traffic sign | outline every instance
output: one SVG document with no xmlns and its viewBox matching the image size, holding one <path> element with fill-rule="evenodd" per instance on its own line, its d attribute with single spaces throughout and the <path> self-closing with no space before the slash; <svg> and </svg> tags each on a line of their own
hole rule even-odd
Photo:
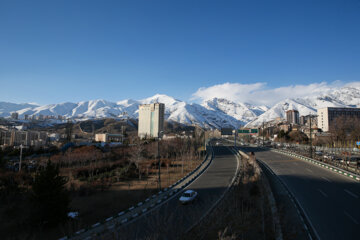
<svg viewBox="0 0 360 240">
<path fill-rule="evenodd" d="M 258 129 L 238 129 L 238 133 L 250 134 L 254 134 L 258 133 Z"/>
</svg>

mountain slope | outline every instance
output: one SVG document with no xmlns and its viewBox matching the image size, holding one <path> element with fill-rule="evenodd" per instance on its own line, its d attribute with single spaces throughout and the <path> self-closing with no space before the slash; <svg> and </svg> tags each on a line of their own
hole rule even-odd
<svg viewBox="0 0 360 240">
<path fill-rule="evenodd" d="M 278 117 L 285 118 L 285 111 L 293 109 L 298 110 L 301 115 L 315 114 L 318 108 L 327 107 L 360 107 L 360 87 L 344 87 L 339 89 L 328 90 L 317 96 L 293 99 L 286 99 L 279 102 L 270 108 L 263 106 L 255 106 L 247 103 L 235 102 L 226 99 L 216 98 L 206 101 L 201 104 L 192 103 L 190 104 L 166 95 L 158 94 L 148 98 L 140 100 L 135 100 L 129 99 L 116 102 L 112 102 L 100 99 L 96 100 L 84 101 L 77 103 L 70 102 L 40 106 L 33 104 L 17 104 L 4 102 L 0 102 L 0 117 L 9 117 L 12 112 L 18 112 L 21 119 L 25 114 L 32 115 L 61 115 L 70 118 L 81 120 L 92 118 L 104 118 L 108 117 L 121 118 L 138 118 L 138 109 L 140 104 L 144 104 L 160 102 L 165 104 L 165 116 L 166 120 L 189 125 L 195 124 L 200 126 L 213 128 L 246 126 L 256 126 L 260 125 L 264 122 L 270 121 Z"/>
<path fill-rule="evenodd" d="M 332 90 L 328 92 L 324 93 L 319 96 L 307 97 L 306 98 L 288 99 L 281 101 L 275 105 L 267 111 L 254 120 L 249 122 L 246 126 L 258 126 L 265 122 L 272 120 L 278 117 L 286 118 L 286 111 L 294 109 L 299 111 L 299 116 L 303 115 L 316 114 L 317 109 L 327 107 L 360 107 L 360 89 L 352 87 L 343 87 L 343 88 Z"/>
<path fill-rule="evenodd" d="M 31 109 L 38 106 L 34 104 L 27 104 L 29 103 L 20 104 L 5 102 L 0 102 L 0 117 L 5 117 L 10 116 L 12 112 L 17 112 L 26 109 L 30 110 Z"/>
<path fill-rule="evenodd" d="M 213 98 L 213 99 L 204 102 L 202 105 L 203 106 L 207 109 L 219 112 L 221 112 L 232 117 L 241 122 L 242 126 L 248 122 L 253 120 L 258 116 L 265 112 L 262 108 L 253 106 L 249 104 L 243 103 L 237 103 L 224 99 Z M 264 108 L 267 110 L 266 106 Z"/>
</svg>

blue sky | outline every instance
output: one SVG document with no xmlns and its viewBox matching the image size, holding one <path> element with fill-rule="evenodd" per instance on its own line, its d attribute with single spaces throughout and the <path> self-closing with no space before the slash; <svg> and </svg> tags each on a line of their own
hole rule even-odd
<svg viewBox="0 0 360 240">
<path fill-rule="evenodd" d="M 186 101 L 196 101 L 198 90 L 227 83 L 244 85 L 260 84 L 267 89 L 298 85 L 306 86 L 316 83 L 333 84 L 337 79 L 344 83 L 360 81 L 360 1 L 303 0 L 299 1 L 286 0 L 282 1 L 198 1 L 192 0 L 174 1 L 26 1 L 0 0 L 0 101 L 19 102 L 36 102 L 41 104 L 98 99 L 116 101 L 129 98 L 140 99 L 161 93 Z"/>
</svg>

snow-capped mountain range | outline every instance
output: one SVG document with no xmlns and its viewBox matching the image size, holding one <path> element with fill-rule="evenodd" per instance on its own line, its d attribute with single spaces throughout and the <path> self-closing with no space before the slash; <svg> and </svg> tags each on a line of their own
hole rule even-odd
<svg viewBox="0 0 360 240">
<path fill-rule="evenodd" d="M 257 106 L 246 103 L 236 102 L 221 98 L 215 98 L 205 101 L 201 104 L 193 103 L 187 103 L 183 101 L 175 99 L 169 96 L 157 94 L 152 97 L 141 100 L 134 100 L 130 99 L 116 102 L 111 102 L 104 100 L 93 100 L 76 103 L 70 102 L 40 106 L 33 104 L 19 104 L 4 102 L 0 102 L 0 117 L 9 117 L 13 112 L 17 112 L 20 118 L 24 118 L 24 115 L 52 115 L 56 116 L 61 115 L 69 118 L 80 119 L 113 117 L 120 118 L 138 118 L 138 105 L 151 103 L 160 102 L 165 104 L 165 116 L 168 121 L 173 121 L 188 125 L 195 124 L 203 127 L 212 128 L 250 126 L 257 126 L 263 123 L 274 119 L 278 117 L 285 118 L 285 111 L 293 109 L 298 110 L 301 115 L 315 114 L 318 108 L 327 107 L 360 107 L 360 88 L 354 87 L 344 87 L 339 89 L 328 91 L 320 95 L 311 97 L 292 99 L 285 99 L 272 106 Z"/>
</svg>

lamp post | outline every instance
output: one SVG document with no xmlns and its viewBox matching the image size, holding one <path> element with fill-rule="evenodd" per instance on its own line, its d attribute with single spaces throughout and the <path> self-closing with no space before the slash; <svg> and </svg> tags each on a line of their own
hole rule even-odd
<svg viewBox="0 0 360 240">
<path fill-rule="evenodd" d="M 234 133 L 234 147 L 236 150 L 236 142 L 237 132 L 237 128 L 235 128 Z"/>
<path fill-rule="evenodd" d="M 21 143 L 20 148 L 20 155 L 19 168 L 19 172 L 21 172 L 22 158 L 23 145 Z"/>
<path fill-rule="evenodd" d="M 312 141 L 312 118 L 313 116 L 316 117 L 316 115 L 309 114 L 309 118 L 310 124 L 309 123 L 310 127 L 310 137 L 309 141 L 310 147 L 310 158 L 314 157 L 313 156 Z"/>
<path fill-rule="evenodd" d="M 159 190 L 161 190 L 161 166 L 160 155 L 160 151 L 159 142 L 163 133 L 163 131 L 160 131 L 158 136 L 157 143 L 157 149 L 158 165 L 158 176 L 159 186 Z"/>
<path fill-rule="evenodd" d="M 262 129 L 262 136 L 263 142 L 262 140 L 262 145 L 264 148 L 264 129 L 265 131 L 264 124 L 264 120 L 263 122 L 262 126 L 263 124 Z"/>
</svg>

